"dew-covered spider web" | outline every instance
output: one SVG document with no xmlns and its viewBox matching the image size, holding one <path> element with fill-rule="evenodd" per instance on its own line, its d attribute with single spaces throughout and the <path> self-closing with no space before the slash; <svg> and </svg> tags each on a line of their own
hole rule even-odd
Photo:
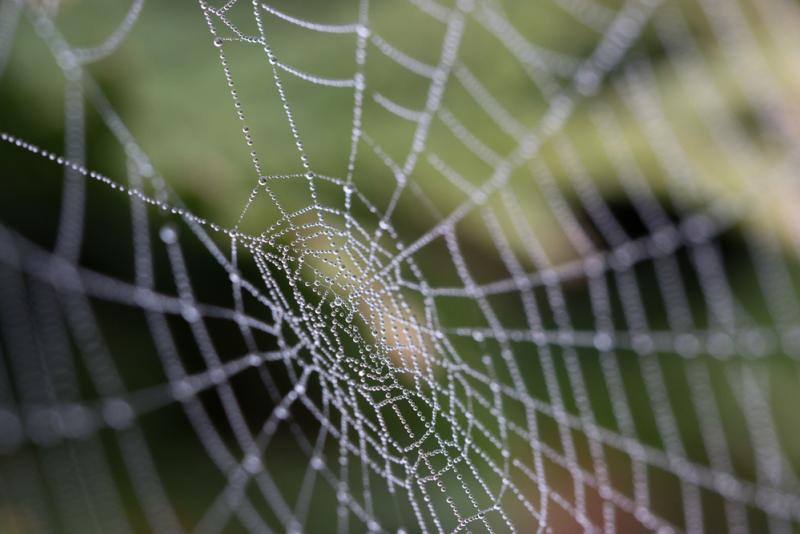
<svg viewBox="0 0 800 534">
<path fill-rule="evenodd" d="M 800 188 L 800 6 L 791 0 L 361 0 L 320 2 L 225 0 L 122 2 L 1 0 L 0 10 L 0 530 L 14 532 L 483 532 L 796 531 L 800 528 Z"/>
</svg>

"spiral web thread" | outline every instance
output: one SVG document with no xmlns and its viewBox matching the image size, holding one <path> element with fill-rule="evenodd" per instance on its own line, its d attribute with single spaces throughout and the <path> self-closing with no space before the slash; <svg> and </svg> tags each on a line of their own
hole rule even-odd
<svg viewBox="0 0 800 534">
<path fill-rule="evenodd" d="M 137 523 L 155 531 L 302 531 L 321 513 L 337 531 L 480 531 L 750 530 L 759 520 L 778 533 L 800 526 L 797 469 L 771 397 L 772 376 L 762 361 L 779 357 L 795 375 L 800 345 L 800 309 L 790 267 L 799 252 L 769 233 L 745 236 L 747 258 L 767 319 L 757 319 L 729 272 L 720 239 L 753 213 L 770 187 L 796 170 L 797 130 L 781 121 L 786 84 L 771 70 L 753 31 L 756 19 L 780 45 L 786 21 L 797 20 L 796 5 L 778 0 L 745 3 L 705 0 L 684 3 L 630 0 L 614 7 L 594 0 L 547 0 L 545 4 L 597 39 L 583 56 L 530 42 L 497 2 L 410 0 L 403 7 L 440 28 L 438 62 L 431 65 L 400 50 L 370 25 L 371 0 L 359 0 L 347 25 L 307 19 L 256 1 L 198 2 L 209 29 L 209 57 L 217 52 L 250 155 L 256 182 L 237 223 L 225 227 L 188 210 L 135 140 L 85 67 L 114 53 L 137 22 L 145 2 L 135 0 L 119 28 L 96 48 L 76 49 L 63 38 L 48 6 L 6 0 L 0 9 L 0 70 L 5 66 L 18 24 L 30 23 L 55 57 L 67 81 L 64 156 L 2 132 L 2 140 L 64 166 L 64 188 L 55 246 L 48 251 L 5 224 L 0 227 L 0 328 L 3 367 L 0 374 L 3 501 L 21 506 L 7 524 L 80 531 L 129 532 Z M 161 450 L 151 445 L 139 422 L 171 406 L 181 409 L 222 482 L 200 517 L 180 517 L 157 465 Z M 710 189 L 660 99 L 652 58 L 636 50 L 645 35 L 664 51 L 674 79 L 703 92 L 705 105 L 687 101 L 707 134 L 739 171 L 740 192 Z M 342 177 L 319 173 L 293 114 L 304 104 L 287 89 L 296 82 L 353 95 L 350 148 Z M 299 172 L 269 169 L 269 147 L 259 145 L 230 53 L 244 48 L 262 53 L 296 152 Z M 81 264 L 86 204 L 94 187 L 129 196 L 134 279 L 97 272 Z M 705 60 L 684 13 L 691 9 L 703 13 L 723 61 L 737 62 L 736 48 L 750 44 L 756 58 L 735 82 L 759 121 L 772 131 L 770 169 L 758 167 L 764 155 L 737 121 L 707 68 L 689 69 Z M 535 124 L 526 124 L 489 88 L 460 52 L 478 34 L 497 40 L 546 106 Z M 136 310 L 155 351 L 165 382 L 132 390 L 108 341 L 96 302 L 111 302 Z M 277 23 L 354 43 L 352 77 L 327 79 L 285 62 L 270 41 L 270 27 Z M 569 124 L 580 108 L 613 170 L 615 185 L 645 230 L 636 236 L 621 222 L 585 166 Z M 128 176 L 110 178 L 85 168 L 87 105 L 95 109 L 127 156 Z M 427 84 L 426 98 L 416 109 L 375 90 L 366 68 L 376 55 Z M 535 188 L 568 252 L 558 260 L 527 211 L 516 183 Z M 447 97 L 454 85 L 513 148 L 501 154 L 484 132 L 466 124 Z M 235 378 L 246 373 L 258 377 L 268 410 L 256 426 L 243 415 Z M 406 147 L 383 147 L 365 125 L 369 112 L 413 127 Z M 470 231 L 485 234 L 506 274 L 486 281 L 473 272 L 483 258 L 464 243 Z M 623 116 L 633 117 L 636 142 L 651 147 L 664 182 L 658 190 L 637 163 Z M 206 323 L 223 321 L 235 326 L 247 352 L 238 355 L 216 342 Z M 205 370 L 189 371 L 174 334 L 176 318 L 190 333 Z M 197 298 L 197 285 L 229 284 L 232 301 L 225 307 Z M 395 223 L 411 204 L 435 223 L 411 234 Z M 187 242 L 200 243 L 211 268 L 199 278 L 183 253 Z M 447 136 L 473 164 L 465 170 L 430 146 Z M 373 201 L 361 186 L 368 179 L 393 180 L 389 201 Z M 248 216 L 265 204 L 278 214 L 268 227 L 246 232 Z M 289 453 L 302 465 L 291 488 L 273 472 Z M 578 325 L 568 301 L 577 292 L 591 316 L 591 326 Z M 382 161 L 385 175 L 359 177 L 360 157 Z M 201 397 L 217 397 L 229 427 L 221 429 Z M 481 319 L 457 323 L 446 306 L 475 308 Z M 283 200 L 286 185 L 305 194 L 306 205 L 295 209 Z M 431 247 L 445 251 L 450 263 L 426 264 L 419 257 Z M 541 153 L 546 148 L 556 153 L 566 179 L 557 179 Z M 154 257 L 165 253 L 171 279 L 159 280 Z M 78 383 L 79 368 L 87 370 L 95 395 L 88 398 Z M 432 184 L 448 189 L 449 206 L 428 192 Z M 512 300 L 519 314 L 499 313 L 500 299 Z M 750 444 L 745 468 L 733 438 Z M 122 472 L 109 466 L 111 448 L 122 458 Z M 279 432 L 294 445 L 274 453 Z M 621 106 L 604 105 L 599 93 L 615 95 Z M 678 506 L 661 506 L 666 491 Z"/>
</svg>

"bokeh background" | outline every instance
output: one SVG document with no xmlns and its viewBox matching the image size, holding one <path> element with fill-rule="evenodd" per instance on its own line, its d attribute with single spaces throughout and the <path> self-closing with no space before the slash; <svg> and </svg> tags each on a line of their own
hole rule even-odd
<svg viewBox="0 0 800 534">
<path fill-rule="evenodd" d="M 709 293 L 694 248 L 679 246 L 670 254 L 679 267 L 691 316 L 685 331 L 670 323 L 669 303 L 659 291 L 659 273 L 650 262 L 608 270 L 612 331 L 633 333 L 617 271 L 633 276 L 651 330 L 666 332 L 664 347 L 643 357 L 636 349 L 603 352 L 594 342 L 549 341 L 565 411 L 579 415 L 565 347 L 575 345 L 597 423 L 609 429 L 619 428 L 603 376 L 601 358 L 616 358 L 638 441 L 661 451 L 667 446 L 656 421 L 660 409 L 674 413 L 679 441 L 692 465 L 716 465 L 690 381 L 692 365 L 707 373 L 734 478 L 797 496 L 800 459 L 797 296 L 800 279 L 800 188 L 797 149 L 800 132 L 800 6 L 777 0 L 672 0 L 659 5 L 637 40 L 591 96 L 580 96 L 562 130 L 529 163 L 514 171 L 507 187 L 551 263 L 558 266 L 583 257 L 569 234 L 578 232 L 593 250 L 616 249 L 585 206 L 597 201 L 631 240 L 650 234 L 645 215 L 658 212 L 677 227 L 692 213 L 709 213 L 719 231 L 707 242 L 730 290 Z M 259 179 L 248 153 L 256 149 L 265 176 L 290 176 L 303 172 L 264 51 L 221 27 L 225 51 L 247 119 L 238 119 L 202 8 L 196 2 L 151 0 L 113 53 L 84 67 L 85 165 L 123 184 L 129 179 L 129 157 L 89 97 L 95 83 L 170 189 L 190 211 L 218 224 L 257 234 L 275 224 L 280 215 L 262 194 L 238 220 Z M 492 175 L 492 161 L 513 151 L 523 131 L 541 122 L 554 95 L 570 87 L 570 73 L 602 41 L 604 16 L 625 8 L 622 1 L 507 2 L 478 0 L 466 20 L 457 59 L 418 162 L 408 179 L 418 193 L 402 196 L 393 212 L 391 245 L 414 242 Z M 91 381 L 91 360 L 74 338 L 81 321 L 70 322 L 69 299 L 16 257 L 19 250 L 54 251 L 63 222 L 65 169 L 5 142 L 0 145 L 0 223 L 3 228 L 0 345 L 5 366 L 0 384 L 4 406 L 25 424 L 25 403 L 36 404 L 37 376 L 20 379 L 20 358 L 39 359 L 47 369 L 37 377 L 57 377 L 58 360 L 73 371 L 75 399 L 56 397 L 60 403 L 102 398 Z M 38 444 L 27 431 L 5 441 L 0 463 L 0 531 L 110 532 L 127 522 L 135 532 L 151 529 L 115 430 L 104 428 L 87 437 L 58 436 Z M 0 129 L 58 154 L 64 153 L 70 86 L 35 20 L 47 15 L 72 47 L 89 49 L 112 35 L 132 5 L 126 1 L 76 0 L 2 0 L 0 7 Z M 431 81 L 380 50 L 391 45 L 424 66 L 439 63 L 445 25 L 418 5 L 454 8 L 446 2 L 370 1 L 362 139 L 352 183 L 381 213 L 390 203 L 397 181 L 386 160 L 402 164 L 412 144 L 415 125 L 386 109 L 386 99 L 413 112 L 424 109 Z M 184 528 L 191 529 L 215 501 L 227 477 L 210 460 L 179 402 L 168 402 L 137 418 L 173 511 Z M 353 90 L 314 84 L 280 71 L 311 166 L 318 175 L 342 178 L 347 174 L 354 106 Z M 79 266 L 136 285 L 131 208 L 128 197 L 88 180 Z M 168 381 L 141 308 L 92 297 L 89 304 L 127 392 L 145 391 Z M 270 47 L 283 64 L 328 79 L 353 77 L 355 36 L 310 31 L 263 11 Z M 181 218 L 154 211 L 150 220 L 157 288 L 167 294 L 177 294 L 166 253 L 157 236 L 165 221 L 174 223 L 198 301 L 233 309 L 229 277 Z M 270 396 L 256 372 L 239 374 L 229 380 L 249 425 L 257 430 L 294 384 L 290 364 L 265 364 L 279 394 Z M 484 219 L 469 216 L 455 228 L 463 256 L 479 284 L 510 277 Z M 278 431 L 261 461 L 293 507 L 311 460 L 289 428 Z M 648 470 L 652 513 L 679 529 L 688 528 L 682 479 L 672 467 Z M 358 18 L 357 1 L 273 1 L 269 5 L 300 20 L 348 25 Z M 559 282 L 572 330 L 591 333 L 600 329 L 584 275 Z M 390 494 L 377 476 L 371 486 L 377 518 L 387 531 L 418 529 L 407 501 Z M 415 257 L 432 288 L 462 286 L 444 242 L 422 249 Z M 319 479 L 313 485 L 304 531 L 325 532 L 337 522 L 336 492 Z M 552 405 L 554 392 L 544 383 L 538 346 L 514 341 L 513 348 L 531 395 Z M 486 328 L 486 319 L 472 300 L 441 298 L 436 307 L 442 328 Z M 223 361 L 248 352 L 235 323 L 208 318 L 208 332 Z M 181 358 L 190 373 L 206 369 L 184 316 L 167 316 Z M 499 342 L 478 335 L 452 341 L 469 366 L 502 352 Z M 505 329 L 528 330 L 520 296 L 513 292 L 490 302 Z M 303 176 L 271 181 L 283 205 L 296 210 L 312 204 Z M 702 490 L 703 527 L 714 532 L 726 529 L 725 500 L 718 491 Z M 59 472 L 59 466 L 88 464 L 100 450 L 119 499 L 111 504 L 106 480 Z M 606 449 L 613 484 L 622 494 L 634 495 L 630 455 Z M 199 396 L 223 440 L 237 446 L 216 389 Z M 657 405 L 640 361 L 653 360 L 665 379 L 667 406 Z M 497 225 L 516 254 L 525 258 L 525 240 L 517 221 L 500 214 Z M 776 476 L 765 481 L 760 422 L 775 436 Z M 758 532 L 775 526 L 761 505 L 745 505 L 744 525 Z M 247 35 L 256 34 L 250 2 L 233 7 L 230 20 Z M 544 475 L 553 491 L 572 495 L 574 479 L 556 465 Z M 319 422 L 300 407 L 290 415 L 311 443 L 320 435 Z M 319 180 L 320 204 L 342 209 L 343 190 Z M 543 322 L 548 333 L 561 331 L 549 294 L 541 289 Z M 556 421 L 542 421 L 541 441 L 564 451 Z M 616 522 L 619 531 L 646 531 L 648 522 L 620 511 Z M 549 521 L 557 532 L 579 528 L 568 513 L 555 507 Z M 352 210 L 364 227 L 375 232 L 380 220 L 361 204 Z M 275 529 L 283 526 L 269 505 L 253 497 L 253 506 Z M 489 92 L 504 111 L 475 105 L 477 86 Z M 569 224 L 543 183 L 552 184 L 573 218 Z M 242 261 L 243 278 L 260 279 L 255 264 Z M 509 514 L 525 532 L 525 512 L 509 505 Z M 275 338 L 258 338 L 260 350 L 278 350 Z M 338 446 L 332 438 L 324 450 L 334 466 Z M 504 214 L 498 197 L 490 198 L 485 209 Z M 231 250 L 227 236 L 212 233 L 222 251 Z M 351 517 L 347 531 L 364 531 L 366 525 Z M 224 531 L 249 530 L 234 517 Z M 536 51 L 544 50 L 549 71 L 538 66 Z M 588 450 L 586 433 L 574 430 L 579 446 Z M 486 425 L 495 423 L 489 411 L 474 415 Z M 266 310 L 254 306 L 248 313 L 266 321 Z M 602 515 L 589 489 L 593 520 Z M 364 491 L 353 468 L 353 495 Z M 243 124 L 252 132 L 253 147 L 242 138 Z M 519 417 L 520 406 L 507 406 L 507 418 Z M 286 234 L 270 244 L 295 246 Z M 444 176 L 449 172 L 467 183 L 459 187 Z M 321 392 L 309 385 L 308 397 L 319 400 Z M 538 271 L 527 259 L 525 272 Z"/>
</svg>

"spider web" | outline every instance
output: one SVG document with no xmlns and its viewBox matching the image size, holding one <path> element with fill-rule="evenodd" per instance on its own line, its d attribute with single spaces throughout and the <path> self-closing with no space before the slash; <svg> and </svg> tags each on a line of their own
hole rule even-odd
<svg viewBox="0 0 800 534">
<path fill-rule="evenodd" d="M 58 153 L 4 131 L 3 142 L 64 167 L 59 216 L 47 247 L 7 221 L 0 224 L 0 381 L 0 440 L 4 522 L 10 530 L 125 531 L 475 531 L 793 531 L 800 523 L 796 442 L 786 403 L 796 402 L 800 325 L 796 271 L 797 126 L 786 120 L 792 87 L 768 58 L 769 49 L 791 48 L 798 7 L 788 2 L 548 0 L 525 10 L 498 2 L 411 0 L 393 5 L 405 42 L 375 14 L 379 0 L 361 0 L 342 10 L 348 20 L 325 20 L 330 11 L 237 0 L 198 3 L 208 28 L 207 60 L 219 61 L 234 113 L 250 160 L 252 191 L 234 221 L 218 221 L 188 208 L 126 126 L 89 66 L 115 54 L 136 27 L 145 2 L 135 0 L 117 29 L 95 48 L 71 46 L 56 23 L 57 4 L 5 1 L 0 8 L 0 74 L 8 63 L 18 23 L 33 26 L 65 75 L 65 143 Z M 92 201 L 125 206 L 129 228 L 114 233 L 130 252 L 130 273 L 105 272 L 86 258 L 95 237 Z M 109 177 L 87 167 L 87 116 L 92 109 L 125 155 L 127 175 Z M 197 484 L 212 492 L 199 510 L 189 510 L 167 474 L 182 453 L 196 461 Z M 289 59 L 305 44 L 323 57 L 328 43 L 348 72 L 338 77 L 313 71 Z M 491 63 L 513 64 L 531 109 L 521 110 Z M 572 34 L 538 42 L 525 19 L 566 20 Z M 319 100 L 350 110 L 345 125 L 303 119 Z M 285 145 L 275 145 L 256 110 L 265 100 L 278 108 Z M 715 169 L 691 144 L 701 137 L 726 163 Z M 340 132 L 349 132 L 336 163 L 319 156 Z M 131 352 L 113 338 L 122 328 L 150 349 Z M 136 366 L 157 366 L 160 382 L 143 385 Z M 112 308 L 127 308 L 126 324 L 109 324 L 104 315 Z M 226 287 L 227 302 L 203 300 L 211 287 Z M 263 69 L 256 77 L 242 67 L 255 54 Z M 735 74 L 724 84 L 711 66 L 721 64 Z M 157 423 L 177 411 L 186 428 Z M 757 128 L 743 126 L 739 108 L 749 109 Z M 748 276 L 734 275 L 733 261 L 747 265 Z M 681 125 L 682 113 L 692 116 L 691 136 Z M 347 40 L 350 56 L 342 61 L 337 46 Z M 172 434 L 187 450 L 168 451 Z M 744 236 L 732 254 L 726 238 Z M 297 34 L 292 47 L 274 41 Z"/>
</svg>

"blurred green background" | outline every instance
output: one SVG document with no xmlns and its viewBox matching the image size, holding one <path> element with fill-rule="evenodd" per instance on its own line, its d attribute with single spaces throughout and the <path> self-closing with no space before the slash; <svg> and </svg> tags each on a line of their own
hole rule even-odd
<svg viewBox="0 0 800 534">
<path fill-rule="evenodd" d="M 716 241 L 740 313 L 757 326 L 779 333 L 796 318 L 775 318 L 757 277 L 758 251 L 767 250 L 786 264 L 795 286 L 786 288 L 797 301 L 800 191 L 794 154 L 800 126 L 800 75 L 797 9 L 763 10 L 754 1 L 737 3 L 751 38 L 721 38 L 712 15 L 699 1 L 667 1 L 596 94 L 580 100 L 562 132 L 544 145 L 532 164 L 513 171 L 507 190 L 517 199 L 531 230 L 554 265 L 581 257 L 541 180 L 550 175 L 587 238 L 599 249 L 611 248 L 582 205 L 575 175 L 587 176 L 620 226 L 634 239 L 648 232 L 636 210 L 649 201 L 646 195 L 627 188 L 619 170 L 637 169 L 628 182 L 651 190 L 671 221 L 717 205 L 720 219 L 733 219 Z M 191 211 L 228 228 L 234 226 L 258 180 L 248 153 L 254 149 L 268 177 L 303 172 L 265 55 L 258 45 L 227 40 L 223 48 L 247 119 L 238 120 L 203 13 L 194 1 L 147 1 L 137 22 L 114 54 L 86 67 L 152 163 Z M 549 101 L 536 84 L 549 76 L 525 60 L 524 51 L 544 47 L 568 67 L 591 53 L 604 36 L 551 2 L 479 2 L 467 18 L 455 68 L 430 129 L 425 148 L 408 179 L 421 193 L 402 195 L 391 219 L 398 242 L 412 243 L 469 196 L 441 174 L 441 161 L 475 188 L 490 177 L 492 155 L 506 156 L 517 144 L 516 128 L 533 128 L 545 115 Z M 397 181 L 370 143 L 401 167 L 412 143 L 415 125 L 388 112 L 375 99 L 376 93 L 413 112 L 424 109 L 430 82 L 380 52 L 380 39 L 427 65 L 438 63 L 445 26 L 407 1 L 370 1 L 363 128 L 370 141 L 361 141 L 353 180 L 356 187 L 381 213 L 388 206 Z M 732 356 L 659 354 L 650 356 L 663 372 L 687 457 L 700 465 L 710 465 L 693 399 L 685 396 L 688 366 L 703 366 L 710 374 L 737 478 L 755 481 L 758 455 L 737 401 L 744 367 L 766 380 L 763 393 L 794 481 L 800 472 L 800 433 L 797 426 L 798 376 L 796 364 L 777 341 L 758 357 L 732 332 L 736 347 Z M 64 78 L 47 47 L 23 14 L 0 79 L 0 129 L 61 154 L 65 135 Z M 140 419 L 175 512 L 188 527 L 203 515 L 225 481 L 197 440 L 177 402 Z M 49 250 L 53 247 L 61 210 L 62 168 L 3 143 L 0 222 Z M 319 86 L 280 72 L 312 168 L 318 174 L 344 180 L 351 143 L 353 89 Z M 92 183 L 89 187 L 81 265 L 132 282 L 131 212 L 127 198 Z M 271 49 L 282 63 L 317 76 L 343 80 L 354 75 L 355 36 L 312 32 L 261 11 Z M 92 300 L 100 325 L 129 392 L 165 382 L 164 372 L 139 310 Z M 126 15 L 129 1 L 65 0 L 56 4 L 30 1 L 49 9 L 65 39 L 74 47 L 91 47 L 103 41 Z M 485 283 L 509 277 L 483 218 L 469 215 L 456 228 L 459 243 L 476 280 Z M 638 354 L 622 350 L 616 354 L 640 442 L 662 449 Z M 184 226 L 182 246 L 199 301 L 232 307 L 227 276 Z M 126 153 L 88 101 L 86 166 L 125 183 Z M 291 503 L 310 461 L 288 430 L 278 432 L 263 462 Z M 37 456 L 33 446 L 0 460 L 6 494 L 1 505 L 7 519 L 28 532 L 43 528 L 13 489 Z M 271 2 L 275 8 L 300 19 L 327 24 L 350 24 L 358 18 L 357 1 Z M 595 417 L 601 425 L 615 429 L 614 413 L 605 393 L 598 351 L 589 347 L 577 349 Z M 242 373 L 231 382 L 253 428 L 258 428 L 275 406 L 257 377 Z M 666 303 L 659 294 L 656 271 L 647 263 L 630 270 L 643 297 L 652 330 L 668 330 Z M 684 521 L 680 488 L 674 474 L 652 474 L 652 506 L 658 515 L 678 526 Z M 440 242 L 414 256 L 432 287 L 460 287 L 447 248 Z M 683 274 L 697 329 L 716 328 L 690 255 L 682 248 L 674 254 Z M 415 530 L 408 503 L 388 494 L 376 478 L 372 488 L 382 523 Z M 532 396 L 550 403 L 535 345 L 519 343 L 513 349 Z M 598 329 L 581 279 L 562 284 L 574 330 Z M 478 306 L 458 299 L 440 299 L 437 309 L 443 327 L 486 326 Z M 335 520 L 335 492 L 317 480 L 307 531 L 325 531 Z M 648 112 L 663 115 L 690 172 L 687 186 L 678 186 L 669 164 L 679 165 L 666 137 L 653 144 Z M 311 204 L 304 178 L 270 181 L 280 202 L 291 211 Z M 247 352 L 236 325 L 208 322 L 214 343 L 225 359 Z M 277 221 L 279 214 L 262 193 L 241 222 L 242 231 L 258 234 Z M 507 111 L 504 130 L 470 96 L 468 77 L 473 76 Z M 527 328 L 518 294 L 491 300 L 504 328 Z M 563 348 L 556 342 L 551 349 L 567 412 L 578 415 Z M 177 318 L 170 322 L 189 370 L 204 369 L 187 326 Z M 453 339 L 461 356 L 478 366 L 482 354 L 499 355 L 498 342 Z M 516 220 L 500 215 L 498 224 L 514 252 L 525 258 L 524 232 L 515 231 Z M 498 19 L 510 21 L 527 41 L 516 58 L 499 36 L 512 34 L 492 25 Z M 710 492 L 703 494 L 706 528 L 721 529 L 721 499 Z M 245 35 L 256 35 L 251 3 L 242 1 L 230 14 Z M 132 489 L 119 483 L 128 518 L 137 530 L 146 526 Z M 615 330 L 629 331 L 613 275 L 608 274 Z M 630 489 L 630 461 L 607 454 L 622 493 Z M 123 480 L 123 460 L 108 430 L 101 434 L 112 470 Z M 217 397 L 203 398 L 225 440 L 234 441 Z M 320 204 L 341 210 L 344 202 L 341 189 L 319 182 Z M 163 247 L 155 246 L 157 278 L 174 295 Z M 452 130 L 457 121 L 483 144 L 483 160 Z M 572 484 L 566 471 L 553 470 L 546 480 L 557 491 L 568 493 Z M 320 427 L 308 412 L 292 413 L 313 443 Z M 374 232 L 380 220 L 361 205 L 352 211 L 366 229 Z M 541 429 L 543 442 L 562 448 L 553 419 Z M 747 520 L 755 531 L 766 529 L 766 515 L 751 506 Z M 291 387 L 285 369 L 269 367 L 283 395 Z M 568 532 L 571 520 L 554 515 L 553 527 Z M 620 9 L 623 2 L 605 0 L 599 13 Z M 490 212 L 505 212 L 495 196 L 485 205 Z M 637 531 L 642 526 L 620 518 L 620 530 Z M 569 76 L 551 75 L 556 86 L 569 87 Z M 243 142 L 243 124 L 252 131 L 253 149 Z M 255 266 L 245 264 L 242 271 L 257 281 Z M 509 407 L 508 419 L 521 418 L 519 406 Z M 260 502 L 258 511 L 274 522 L 268 506 Z M 337 445 L 329 440 L 331 463 L 335 463 Z M 274 340 L 265 339 L 261 350 L 275 350 Z M 545 316 L 546 327 L 558 330 L 554 317 Z"/>
</svg>

